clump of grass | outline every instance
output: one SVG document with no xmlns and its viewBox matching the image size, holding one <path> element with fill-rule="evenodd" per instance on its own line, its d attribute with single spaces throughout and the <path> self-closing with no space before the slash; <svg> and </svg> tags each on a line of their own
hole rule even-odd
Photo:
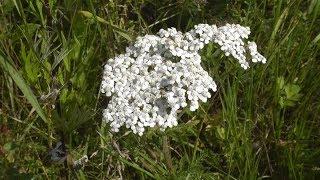
<svg viewBox="0 0 320 180">
<path fill-rule="evenodd" d="M 13 1 L 5 0 L 0 3 L 0 151 L 1 158 L 0 169 L 0 178 L 50 178 L 65 177 L 90 178 L 157 179 L 170 178 L 174 179 L 187 178 L 208 179 L 212 178 L 249 179 L 266 178 L 313 179 L 319 176 L 319 145 L 320 110 L 319 97 L 320 66 L 318 62 L 320 44 L 319 25 L 320 2 L 316 0 L 308 1 L 297 0 L 287 1 L 202 1 L 188 0 L 174 1 L 170 0 L 160 1 L 68 1 L 62 2 L 53 0 Z M 198 23 L 221 24 L 231 21 L 250 26 L 255 40 L 268 60 L 266 66 L 257 66 L 245 72 L 221 54 L 214 45 L 210 45 L 202 51 L 203 65 L 217 82 L 220 88 L 207 103 L 203 104 L 196 112 L 183 111 L 180 115 L 180 125 L 163 133 L 156 130 L 150 131 L 141 138 L 129 132 L 118 134 L 109 134 L 109 125 L 101 124 L 101 110 L 106 107 L 109 99 L 103 99 L 99 94 L 102 66 L 108 58 L 123 52 L 125 47 L 139 35 L 156 32 L 161 28 L 174 27 L 185 32 Z M 67 150 L 68 160 L 62 164 L 53 163 L 47 157 L 49 152 L 60 140 L 64 143 Z M 77 170 L 72 167 L 72 162 L 88 154 L 89 161 Z"/>
</svg>

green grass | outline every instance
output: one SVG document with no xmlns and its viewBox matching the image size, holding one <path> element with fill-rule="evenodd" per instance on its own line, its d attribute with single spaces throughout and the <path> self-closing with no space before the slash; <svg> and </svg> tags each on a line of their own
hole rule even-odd
<svg viewBox="0 0 320 180">
<path fill-rule="evenodd" d="M 212 0 L 166 0 L 162 1 L 142 0 L 83 1 L 31 0 L 1 0 L 0 5 L 0 179 L 42 178 L 47 179 L 65 178 L 94 179 L 254 179 L 315 179 L 320 176 L 320 62 L 320 0 L 246 0 L 242 1 Z M 99 93 L 103 65 L 107 59 L 124 52 L 126 46 L 140 35 L 156 33 L 160 28 L 174 27 L 185 32 L 196 24 L 203 23 L 223 25 L 227 22 L 250 26 L 252 31 L 252 40 L 256 41 L 262 54 L 268 58 L 267 65 L 257 64 L 245 71 L 233 60 L 222 55 L 214 44 L 209 45 L 202 51 L 203 65 L 218 83 L 218 90 L 207 103 L 202 104 L 196 112 L 182 111 L 179 126 L 162 132 L 157 129 L 150 129 L 142 138 L 124 130 L 116 134 L 109 133 L 109 125 L 101 123 L 101 112 L 107 105 L 108 100 Z M 68 153 L 68 163 L 59 164 L 48 162 L 48 152 L 61 140 L 66 144 Z M 89 162 L 79 169 L 72 168 L 71 162 L 86 154 L 90 157 Z"/>
</svg>

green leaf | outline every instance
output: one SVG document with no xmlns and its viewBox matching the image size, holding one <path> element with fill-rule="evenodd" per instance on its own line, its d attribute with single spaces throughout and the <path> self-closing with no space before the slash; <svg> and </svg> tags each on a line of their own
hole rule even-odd
<svg viewBox="0 0 320 180">
<path fill-rule="evenodd" d="M 282 89 L 285 83 L 284 78 L 282 75 L 281 77 L 279 77 L 277 78 L 277 82 L 279 89 Z"/>
<path fill-rule="evenodd" d="M 285 101 L 283 106 L 286 107 L 294 107 L 295 105 L 295 101 L 289 100 L 287 100 Z"/>
<path fill-rule="evenodd" d="M 223 127 L 217 127 L 217 132 L 219 136 L 221 139 L 225 140 L 226 137 L 225 130 Z"/>
<path fill-rule="evenodd" d="M 11 35 L 12 40 L 15 41 L 20 40 L 22 38 L 26 38 L 27 40 L 32 39 L 32 38 L 36 33 L 36 32 L 41 26 L 39 24 L 31 23 L 28 23 L 24 24 L 17 26 L 18 27 L 14 29 L 12 34 Z"/>
<path fill-rule="evenodd" d="M 2 54 L 0 54 L 0 65 L 4 71 L 7 71 L 16 84 L 20 89 L 29 102 L 36 111 L 41 118 L 46 122 L 48 122 L 48 121 L 42 109 L 35 96 L 30 88 L 26 83 L 24 79 L 20 76 L 19 72 L 8 62 Z"/>
<path fill-rule="evenodd" d="M 156 178 L 153 174 L 146 170 L 142 168 L 137 164 L 136 163 L 132 163 L 123 158 L 124 157 L 119 156 L 119 160 L 125 164 L 132 167 L 137 170 L 142 172 L 143 173 L 154 179 L 156 179 Z"/>
<path fill-rule="evenodd" d="M 64 47 L 58 55 L 54 57 L 54 62 L 52 66 L 51 71 L 53 71 L 60 63 L 60 62 L 66 58 L 66 60 L 68 60 L 67 58 L 68 54 L 73 50 L 71 49 L 64 49 Z M 67 68 L 70 72 L 70 66 L 67 66 Z"/>
<path fill-rule="evenodd" d="M 298 95 L 300 91 L 300 87 L 297 85 L 291 84 L 293 85 L 289 85 L 285 86 L 285 92 L 288 99 L 293 98 L 297 95 Z"/>
<path fill-rule="evenodd" d="M 35 57 L 35 56 L 31 50 L 28 53 L 27 57 L 24 59 L 23 60 L 25 64 L 24 63 L 24 68 L 26 72 L 27 76 L 28 77 L 30 81 L 34 83 L 37 80 L 39 71 L 39 65 L 37 61 L 34 61 Z"/>
<path fill-rule="evenodd" d="M 4 13 L 10 13 L 13 9 L 15 7 L 15 3 L 17 2 L 9 0 L 5 0 L 2 2 L 2 6 Z M 17 12 L 20 13 L 19 11 Z M 18 10 L 20 9 L 16 9 Z"/>
<path fill-rule="evenodd" d="M 14 4 L 15 5 L 17 10 L 19 14 L 20 15 L 21 15 L 20 10 L 20 8 L 17 2 L 15 1 L 17 0 L 13 0 Z"/>
<path fill-rule="evenodd" d="M 43 6 L 43 5 L 41 1 L 39 0 L 37 0 L 36 3 L 37 9 L 40 17 L 43 24 L 45 24 L 43 13 L 43 8 L 42 10 Z"/>
</svg>

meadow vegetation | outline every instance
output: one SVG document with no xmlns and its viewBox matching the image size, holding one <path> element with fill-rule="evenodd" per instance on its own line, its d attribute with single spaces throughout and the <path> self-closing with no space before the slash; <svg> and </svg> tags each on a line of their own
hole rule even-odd
<svg viewBox="0 0 320 180">
<path fill-rule="evenodd" d="M 55 179 L 59 178 L 68 179 L 224 179 L 315 179 L 320 176 L 320 51 L 320 0 L 172 0 L 111 0 L 107 1 L 89 0 L 68 0 L 64 1 L 50 0 L 1 0 L 0 5 L 0 179 L 27 179 L 34 178 Z M 202 50 L 202 65 L 216 82 L 218 89 L 206 103 L 202 103 L 199 109 L 193 113 L 186 108 L 179 115 L 179 125 L 163 132 L 156 128 L 150 129 L 141 137 L 123 128 L 119 133 L 111 133 L 109 125 L 102 122 L 102 110 L 106 108 L 109 100 L 99 92 L 104 64 L 108 59 L 124 52 L 126 47 L 139 36 L 156 33 L 162 28 L 174 27 L 184 33 L 200 23 L 223 25 L 227 23 L 234 23 L 251 27 L 251 40 L 257 42 L 259 51 L 268 59 L 266 64 L 255 64 L 245 72 L 231 57 L 226 57 L 216 45 L 210 44 Z M 49 152 L 61 141 L 67 151 L 67 160 L 59 163 L 51 161 Z M 72 163 L 85 155 L 89 157 L 89 161 L 78 167 L 73 167 Z"/>
</svg>

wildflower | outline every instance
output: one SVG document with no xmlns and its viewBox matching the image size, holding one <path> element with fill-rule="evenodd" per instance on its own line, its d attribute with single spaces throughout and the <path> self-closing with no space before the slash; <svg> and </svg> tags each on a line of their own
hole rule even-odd
<svg viewBox="0 0 320 180">
<path fill-rule="evenodd" d="M 214 25 L 200 24 L 184 34 L 174 28 L 170 28 L 166 30 L 162 29 L 155 35 L 147 35 L 142 37 L 138 37 L 134 44 L 126 48 L 126 52 L 108 61 L 104 68 L 103 78 L 101 88 L 101 92 L 107 96 L 112 98 L 107 108 L 103 113 L 103 117 L 104 121 L 109 122 L 112 131 L 118 132 L 120 127 L 124 126 L 131 129 L 133 133 L 142 135 L 147 127 L 159 126 L 162 131 L 168 127 L 172 127 L 178 125 L 177 116 L 179 109 L 183 108 L 189 105 L 190 110 L 194 111 L 199 108 L 199 101 L 206 102 L 211 96 L 210 91 L 217 91 L 216 84 L 206 71 L 201 66 L 201 58 L 199 51 L 207 44 L 211 42 L 217 43 L 226 56 L 231 56 L 239 62 L 241 67 L 245 69 L 249 68 L 249 63 L 247 60 L 247 54 L 251 54 L 251 61 L 265 63 L 266 59 L 257 50 L 257 46 L 254 42 L 246 41 L 250 34 L 250 29 L 236 24 L 227 24 L 221 27 Z"/>
</svg>

